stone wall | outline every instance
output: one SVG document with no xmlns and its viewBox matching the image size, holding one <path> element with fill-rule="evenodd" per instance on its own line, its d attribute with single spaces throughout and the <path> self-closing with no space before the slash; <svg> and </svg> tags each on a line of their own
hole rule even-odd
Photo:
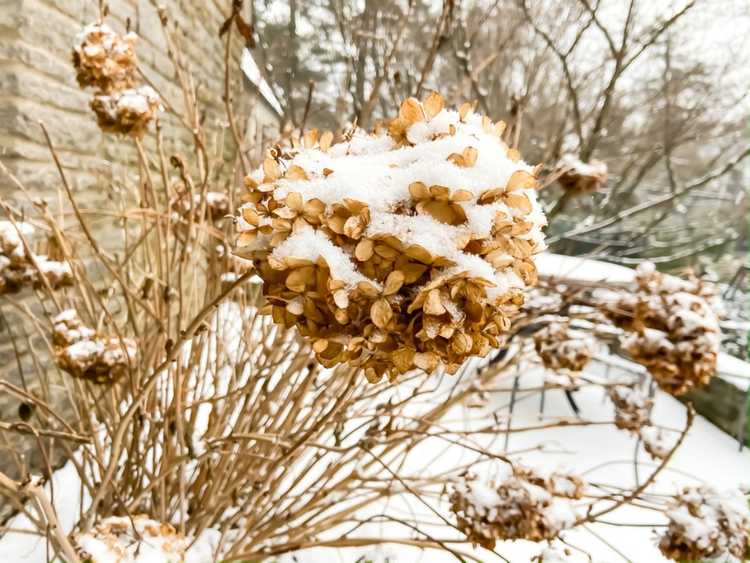
<svg viewBox="0 0 750 563">
<path fill-rule="evenodd" d="M 134 172 L 127 166 L 135 161 L 135 148 L 123 139 L 101 133 L 89 107 L 92 92 L 80 91 L 70 59 L 74 39 L 83 26 L 96 21 L 98 16 L 98 0 L 0 0 L 0 160 L 36 199 L 43 199 L 54 209 L 60 209 L 60 180 L 39 125 L 40 120 L 47 127 L 80 208 L 88 209 L 105 207 L 120 179 Z M 170 23 L 177 26 L 176 39 L 199 87 L 199 100 L 204 121 L 209 130 L 218 123 L 227 123 L 222 99 L 224 78 L 224 41 L 217 33 L 228 14 L 231 0 L 163 0 L 157 3 L 143 0 L 109 0 L 110 15 L 105 22 L 120 33 L 128 27 L 139 35 L 137 50 L 141 71 L 178 112 L 185 110 L 181 91 L 175 84 L 175 72 L 167 54 L 166 43 L 155 5 L 164 4 Z M 241 40 L 236 32 L 232 48 L 232 91 L 236 113 L 248 117 L 241 124 L 256 141 L 249 151 L 252 159 L 259 157 L 263 139 L 273 137 L 278 129 L 278 115 L 240 71 Z M 7 299 L 37 307 L 37 303 L 22 294 L 0 298 L 0 379 L 35 389 L 39 383 L 32 377 L 36 370 L 30 349 L 35 342 L 26 342 L 21 331 L 14 330 L 26 380 L 20 377 L 15 354 L 4 320 L 15 327 L 22 317 Z M 183 128 L 171 128 L 177 118 L 163 114 L 166 153 L 190 154 L 189 133 Z M 32 213 L 30 201 L 0 172 L 0 198 L 22 212 Z M 0 390 L 0 422 L 18 418 L 20 402 Z M 96 236 L 106 246 L 111 221 L 91 220 Z M 0 441 L 0 458 L 8 459 L 8 444 Z"/>
</svg>

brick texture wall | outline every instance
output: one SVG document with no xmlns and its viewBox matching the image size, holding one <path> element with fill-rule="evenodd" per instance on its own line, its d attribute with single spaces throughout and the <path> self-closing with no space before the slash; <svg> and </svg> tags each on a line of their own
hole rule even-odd
<svg viewBox="0 0 750 563">
<path fill-rule="evenodd" d="M 114 187 L 136 157 L 132 144 L 100 132 L 88 104 L 92 93 L 79 90 L 71 62 L 72 41 L 83 26 L 97 20 L 98 0 L 0 0 L 0 160 L 28 188 L 34 197 L 44 199 L 54 209 L 58 204 L 59 179 L 38 122 L 45 124 L 57 149 L 79 205 L 84 208 L 104 207 Z M 182 109 L 182 96 L 175 84 L 173 67 L 166 53 L 166 44 L 155 5 L 162 4 L 167 8 L 170 21 L 178 27 L 177 38 L 196 81 L 200 83 L 200 99 L 207 125 L 226 120 L 222 98 L 224 74 L 224 42 L 217 33 L 228 13 L 231 0 L 163 0 L 159 3 L 140 0 L 110 0 L 107 23 L 117 31 L 124 31 L 129 20 L 130 29 L 138 34 L 137 52 L 142 71 L 175 108 Z M 242 45 L 236 33 L 233 48 L 233 97 L 237 113 L 247 115 L 249 136 L 258 141 L 273 136 L 278 127 L 278 116 L 241 74 L 239 63 Z M 11 341 L 0 317 L 0 378 L 17 385 L 22 383 Z M 190 155 L 185 129 L 169 129 L 170 116 L 163 116 L 167 155 L 174 151 Z M 0 197 L 22 211 L 29 210 L 30 204 L 5 176 L 0 175 Z M 17 419 L 20 403 L 0 390 L 0 421 Z M 2 299 L 25 300 L 22 294 L 0 298 L 0 310 L 13 326 L 20 320 L 19 312 Z M 21 337 L 18 345 L 25 353 L 21 359 L 27 373 L 34 373 L 28 342 Z M 97 236 L 106 246 L 107 222 L 93 224 Z M 0 441 L 0 458 L 8 459 L 8 445 Z M 261 142 L 256 144 L 251 157 L 259 156 Z M 23 383 L 34 389 L 38 382 L 28 379 Z"/>
</svg>

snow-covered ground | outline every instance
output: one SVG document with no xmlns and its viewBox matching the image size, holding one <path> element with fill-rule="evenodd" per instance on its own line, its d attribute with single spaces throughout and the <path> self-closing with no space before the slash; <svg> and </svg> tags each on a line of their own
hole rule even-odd
<svg viewBox="0 0 750 563">
<path fill-rule="evenodd" d="M 528 465 L 551 469 L 562 468 L 586 477 L 589 482 L 627 487 L 634 484 L 636 454 L 640 483 L 656 466 L 631 435 L 608 426 L 593 426 L 559 427 L 531 432 L 511 433 L 507 448 L 512 452 L 544 446 L 544 451 L 531 451 L 520 456 Z M 648 492 L 655 493 L 672 493 L 681 486 L 709 483 L 722 489 L 750 484 L 750 450 L 740 452 L 736 441 L 702 417 L 697 416 L 685 442 Z M 571 544 L 588 552 L 596 563 L 631 561 L 635 563 L 667 562 L 656 547 L 656 530 L 667 521 L 660 512 L 628 506 L 616 510 L 607 516 L 610 526 L 599 523 L 564 533 L 563 538 Z M 354 562 L 364 555 L 362 561 L 412 563 L 423 562 L 436 563 L 457 561 L 450 553 L 391 545 L 382 547 L 340 551 L 318 548 L 296 553 L 284 562 L 317 563 Z M 546 392 L 543 418 L 540 422 L 539 393 L 520 394 L 514 412 L 512 428 L 536 426 L 545 421 L 574 417 L 561 389 Z M 584 387 L 574 394 L 584 420 L 597 421 L 611 420 L 612 408 L 601 387 Z M 683 428 L 686 418 L 686 407 L 665 392 L 656 391 L 653 415 L 654 423 L 678 429 Z M 523 541 L 497 543 L 496 551 L 512 563 L 530 562 L 546 545 Z M 502 561 L 499 557 L 483 549 L 473 549 L 467 545 L 452 545 L 484 562 Z M 513 381 L 504 381 L 505 390 L 495 392 L 488 409 L 502 408 L 507 402 Z M 541 381 L 541 370 L 537 369 L 520 377 L 520 389 L 537 387 Z M 463 454 L 459 447 L 444 451 L 440 444 L 435 443 L 436 452 L 442 452 L 443 462 L 459 463 Z M 586 372 L 603 376 L 609 368 L 611 376 L 618 369 L 599 363 L 589 368 Z M 371 533 L 382 533 L 384 528 L 403 537 L 403 531 L 391 525 L 382 525 Z M 574 551 L 562 561 L 587 561 L 587 557 Z M 425 514 L 425 507 L 413 500 L 409 507 L 417 514 Z M 502 451 L 504 436 L 497 436 L 496 451 Z M 475 473 L 482 475 L 483 468 L 476 468 Z M 637 526 L 621 526 L 617 524 L 637 524 Z"/>
</svg>

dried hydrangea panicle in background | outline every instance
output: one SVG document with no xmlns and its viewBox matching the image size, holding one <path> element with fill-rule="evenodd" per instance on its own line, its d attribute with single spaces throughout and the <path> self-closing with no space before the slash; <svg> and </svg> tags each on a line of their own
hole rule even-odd
<svg viewBox="0 0 750 563">
<path fill-rule="evenodd" d="M 650 419 L 650 412 L 654 402 L 644 393 L 638 385 L 622 385 L 614 385 L 609 388 L 608 393 L 610 399 L 614 405 L 615 409 L 615 424 L 618 428 L 638 433 L 642 427 L 648 424 Z"/>
<path fill-rule="evenodd" d="M 60 368 L 75 377 L 89 380 L 96 383 L 112 383 L 127 371 L 130 362 L 136 357 L 137 351 L 136 342 L 132 339 L 99 335 L 92 329 L 84 325 L 76 311 L 69 309 L 63 311 L 52 319 L 53 328 L 52 336 L 57 362 Z"/>
<path fill-rule="evenodd" d="M 536 196 L 536 170 L 520 160 L 518 152 L 506 146 L 500 136 L 505 126 L 473 112 L 469 103 L 450 111 L 436 93 L 421 102 L 409 97 L 388 127 L 368 135 L 356 129 L 334 143 L 333 134 L 310 131 L 287 152 L 275 151 L 256 172 L 246 178 L 247 192 L 238 219 L 238 255 L 252 259 L 263 281 L 268 310 L 278 323 L 297 328 L 311 342 L 319 360 L 328 367 L 346 361 L 365 368 L 366 377 L 375 382 L 385 374 L 392 378 L 416 368 L 431 372 L 441 366 L 453 374 L 469 356 L 483 355 L 500 343 L 513 315 L 524 301 L 523 290 L 537 282 L 533 255 L 544 248 L 542 229 L 547 222 Z"/>
<path fill-rule="evenodd" d="M 588 163 L 584 163 L 574 155 L 570 154 L 564 154 L 558 162 L 556 169 L 558 176 L 557 181 L 565 191 L 575 194 L 582 194 L 597 191 L 605 185 L 608 175 L 608 169 L 604 162 L 593 160 Z"/>
<path fill-rule="evenodd" d="M 142 86 L 138 88 L 115 92 L 111 94 L 99 94 L 93 98 L 90 105 L 96 116 L 99 127 L 104 131 L 139 137 L 145 133 L 149 124 L 162 109 L 160 97 L 150 86 Z"/>
<path fill-rule="evenodd" d="M 115 561 L 119 562 L 156 561 L 163 563 L 183 563 L 191 542 L 184 536 L 176 531 L 172 525 L 152 520 L 142 514 L 131 517 L 107 517 L 89 532 L 76 534 L 73 539 L 79 556 L 83 561 L 90 561 L 95 563 Z"/>
<path fill-rule="evenodd" d="M 733 557 L 743 561 L 750 556 L 750 514 L 747 497 L 741 490 L 730 490 L 721 492 L 708 485 L 703 485 L 696 487 L 687 487 L 677 495 L 669 506 L 666 514 L 669 521 L 667 531 L 660 537 L 659 548 L 666 557 L 679 561 L 694 561 L 724 557 Z"/>
<path fill-rule="evenodd" d="M 696 278 L 683 279 L 661 275 L 650 262 L 638 266 L 636 278 L 637 288 L 636 293 L 624 293 L 604 304 L 603 311 L 619 326 L 633 332 L 623 342 L 624 347 L 634 360 L 644 365 L 662 388 L 671 394 L 681 395 L 695 388 L 705 386 L 715 373 L 720 341 L 720 333 L 716 299 L 709 285 Z"/>
<path fill-rule="evenodd" d="M 525 468 L 513 471 L 497 485 L 480 483 L 469 477 L 457 484 L 450 498 L 452 511 L 456 514 L 458 527 L 473 544 L 492 550 L 498 540 L 509 540 L 550 541 L 558 537 L 561 531 L 573 525 L 578 518 L 572 501 L 582 498 L 585 484 L 579 477 L 556 472 L 543 477 L 534 470 Z"/>
<path fill-rule="evenodd" d="M 73 51 L 73 63 L 76 69 L 78 82 L 82 89 L 90 87 L 97 91 L 89 104 L 96 115 L 98 124 L 102 131 L 140 137 L 145 133 L 149 124 L 159 112 L 163 110 L 160 97 L 151 86 L 137 84 L 137 60 L 135 50 L 136 36 L 132 33 L 121 36 L 113 31 L 105 24 L 90 24 L 84 28 L 76 39 Z"/>
<path fill-rule="evenodd" d="M 22 238 L 30 239 L 36 231 L 30 223 L 20 222 L 0 221 L 0 294 L 8 294 L 17 292 L 26 287 L 40 288 L 45 282 L 53 289 L 70 286 L 73 282 L 72 272 L 68 263 L 51 260 L 45 256 L 26 252 Z"/>
<path fill-rule="evenodd" d="M 135 80 L 137 60 L 135 51 L 136 35 L 130 32 L 121 37 L 105 24 L 89 24 L 76 37 L 73 50 L 73 63 L 77 73 L 76 78 L 81 88 L 93 87 L 103 93 L 128 89 L 134 86 Z"/>
<path fill-rule="evenodd" d="M 537 332 L 533 336 L 536 351 L 547 369 L 556 370 L 567 370 L 573 372 L 580 372 L 588 363 L 596 350 L 596 343 L 593 337 L 584 331 L 572 329 L 568 323 L 560 322 L 552 322 Z"/>
</svg>

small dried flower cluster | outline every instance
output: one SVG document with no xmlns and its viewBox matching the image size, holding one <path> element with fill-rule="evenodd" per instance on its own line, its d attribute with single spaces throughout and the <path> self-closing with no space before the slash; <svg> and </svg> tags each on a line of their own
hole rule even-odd
<svg viewBox="0 0 750 563">
<path fill-rule="evenodd" d="M 73 281 L 72 272 L 68 263 L 50 260 L 45 256 L 27 252 L 22 239 L 33 237 L 34 229 L 32 225 L 22 222 L 17 222 L 15 227 L 10 221 L 0 221 L 0 294 L 16 293 L 25 287 L 41 287 L 43 284 L 42 275 L 53 290 L 72 285 Z"/>
<path fill-rule="evenodd" d="M 137 60 L 135 50 L 136 36 L 131 32 L 121 37 L 105 24 L 92 24 L 85 27 L 77 37 L 73 51 L 73 63 L 76 69 L 78 82 L 81 88 L 93 87 L 96 91 L 90 105 L 96 115 L 98 124 L 103 131 L 125 134 L 140 137 L 145 133 L 149 124 L 161 109 L 160 96 L 148 85 L 137 86 Z"/>
<path fill-rule="evenodd" d="M 160 96 L 149 86 L 145 85 L 134 89 L 130 89 L 109 94 L 96 94 L 91 102 L 91 107 L 95 113 L 99 127 L 106 132 L 118 133 L 140 137 L 145 133 L 151 121 L 161 108 Z"/>
<path fill-rule="evenodd" d="M 622 343 L 634 360 L 646 366 L 659 385 L 666 391 L 675 395 L 681 395 L 693 389 L 706 385 L 715 373 L 719 346 L 720 331 L 710 286 L 696 279 L 682 280 L 665 276 L 656 271 L 653 264 L 645 263 L 638 266 L 636 278 L 639 290 L 634 294 L 624 294 L 604 306 L 604 311 L 618 326 L 634 332 Z"/>
<path fill-rule="evenodd" d="M 286 153 L 277 148 L 246 181 L 249 192 L 237 218 L 239 255 L 252 259 L 263 282 L 269 311 L 277 323 L 297 327 L 302 335 L 311 339 L 318 358 L 327 367 L 344 361 L 363 367 L 369 380 L 377 381 L 385 374 L 392 378 L 416 368 L 431 372 L 442 365 L 453 374 L 468 356 L 482 355 L 499 345 L 514 313 L 523 302 L 523 290 L 537 281 L 533 255 L 544 247 L 541 229 L 547 223 L 536 197 L 536 170 L 522 162 L 517 151 L 508 148 L 499 137 L 503 126 L 477 114 L 466 104 L 457 111 L 445 109 L 441 96 L 432 93 L 423 103 L 410 97 L 387 128 L 370 135 L 355 130 L 336 143 L 331 133 L 308 132 Z"/>
<path fill-rule="evenodd" d="M 615 385 L 609 388 L 608 394 L 615 407 L 615 424 L 619 429 L 630 431 L 638 434 L 642 427 L 649 424 L 650 416 L 650 412 L 653 405 L 653 401 L 643 393 L 639 386 L 634 385 Z"/>
<path fill-rule="evenodd" d="M 608 175 L 608 170 L 606 164 L 600 161 L 593 160 L 588 163 L 584 163 L 574 155 L 570 154 L 565 154 L 559 161 L 557 165 L 557 171 L 559 175 L 557 181 L 566 192 L 577 194 L 581 194 L 598 191 L 606 183 Z"/>
<path fill-rule="evenodd" d="M 678 561 L 715 559 L 732 556 L 740 561 L 750 557 L 750 513 L 745 495 L 740 490 L 730 490 L 722 492 L 706 485 L 695 487 L 687 487 L 675 497 L 667 512 L 669 523 L 666 533 L 660 538 L 659 548 L 666 557 Z"/>
<path fill-rule="evenodd" d="M 640 387 L 635 384 L 629 385 L 622 384 L 610 387 L 608 394 L 615 407 L 615 425 L 619 428 L 630 432 L 640 438 L 647 453 L 656 459 L 665 459 L 674 448 L 678 437 L 676 432 L 651 425 L 650 413 L 654 402 L 642 392 Z"/>
<path fill-rule="evenodd" d="M 452 511 L 456 514 L 458 527 L 467 537 L 469 541 L 492 550 L 497 541 L 523 539 L 533 541 L 555 540 L 561 531 L 573 525 L 577 518 L 571 501 L 583 497 L 584 482 L 576 476 L 554 473 L 544 476 L 528 468 L 514 470 L 500 485 L 478 483 L 468 478 L 457 485 L 450 498 Z"/>
<path fill-rule="evenodd" d="M 137 59 L 135 49 L 137 37 L 132 31 L 123 36 L 118 35 L 107 24 L 92 24 L 85 27 L 76 37 L 73 53 L 73 63 L 77 73 L 76 78 L 81 88 L 93 87 L 103 93 L 107 93 L 124 90 L 132 87 L 135 82 Z"/>
<path fill-rule="evenodd" d="M 95 330 L 85 326 L 74 309 L 66 309 L 52 319 L 53 327 L 52 335 L 58 366 L 75 377 L 86 379 L 96 383 L 111 383 L 125 373 L 131 360 L 137 355 L 136 343 L 133 339 L 98 335 Z"/>
<path fill-rule="evenodd" d="M 133 563 L 143 561 L 158 561 L 162 563 L 184 563 L 190 541 L 175 530 L 172 525 L 150 519 L 142 514 L 131 517 L 110 517 L 105 519 L 90 532 L 75 535 L 74 540 L 78 554 L 82 561 L 88 561 L 92 563 L 102 563 L 114 561 L 121 563 Z"/>
<path fill-rule="evenodd" d="M 560 322 L 552 322 L 534 334 L 534 342 L 536 351 L 546 368 L 553 370 L 567 370 L 573 372 L 580 372 L 589 362 L 595 351 L 595 341 L 589 334 L 583 331 L 572 329 L 568 323 Z"/>
</svg>

